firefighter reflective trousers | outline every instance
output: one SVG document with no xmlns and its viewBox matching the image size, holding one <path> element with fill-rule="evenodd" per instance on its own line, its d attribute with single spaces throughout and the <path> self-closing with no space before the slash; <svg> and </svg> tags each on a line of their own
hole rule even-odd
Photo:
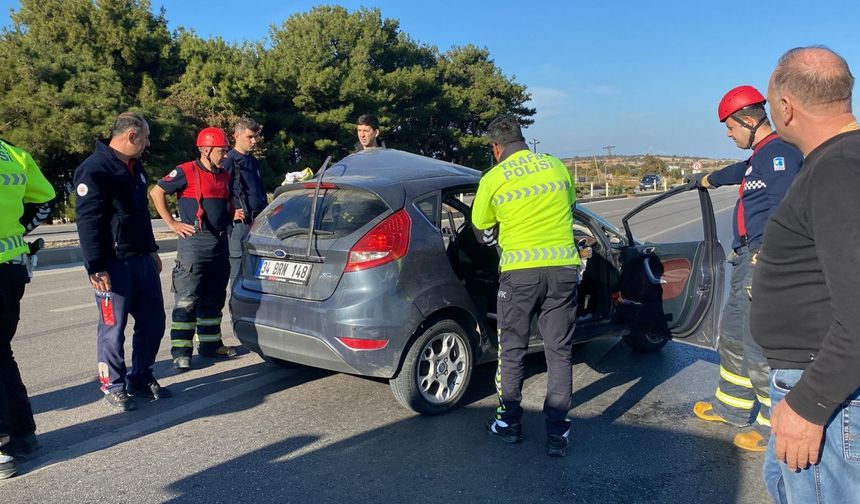
<svg viewBox="0 0 860 504">
<path fill-rule="evenodd" d="M 200 348 L 213 350 L 222 346 L 221 324 L 222 312 L 226 298 L 226 290 L 230 272 L 229 257 L 226 233 L 215 234 L 207 231 L 198 231 L 194 236 L 179 239 L 176 262 L 172 275 L 172 291 L 175 295 L 175 304 L 172 312 L 171 337 L 171 352 L 173 357 L 191 357 L 193 348 L 193 339 L 196 332 Z"/>
<path fill-rule="evenodd" d="M 7 434 L 14 437 L 23 437 L 35 432 L 35 424 L 30 402 L 11 348 L 11 341 L 16 331 L 20 314 L 20 303 L 28 277 L 25 265 L 2 263 L 0 267 L 0 434 Z"/>
<path fill-rule="evenodd" d="M 735 251 L 729 261 L 732 266 L 731 282 L 729 296 L 721 316 L 719 348 L 720 368 L 718 385 L 715 394 L 714 411 L 732 425 L 743 426 L 755 423 L 765 436 L 770 429 L 769 367 L 759 345 L 753 341 L 749 327 L 749 317 L 751 302 L 751 287 L 754 268 L 752 261 L 753 252 L 747 247 L 741 247 Z"/>
<path fill-rule="evenodd" d="M 566 416 L 571 407 L 572 377 L 571 357 L 572 339 L 576 322 L 578 269 L 572 266 L 532 268 L 502 272 L 497 299 L 497 311 L 499 334 L 499 361 L 495 380 L 499 398 L 496 419 L 510 423 L 519 423 L 523 413 L 521 406 L 524 371 L 524 361 L 530 341 L 532 315 L 537 315 L 539 333 L 543 339 L 547 370 L 547 390 L 544 407 L 548 434 L 557 435 L 565 433 L 570 428 Z"/>
</svg>

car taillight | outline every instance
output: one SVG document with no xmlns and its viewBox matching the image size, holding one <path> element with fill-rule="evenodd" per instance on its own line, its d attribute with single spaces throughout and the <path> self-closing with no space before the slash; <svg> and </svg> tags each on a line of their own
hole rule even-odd
<svg viewBox="0 0 860 504">
<path fill-rule="evenodd" d="M 378 224 L 365 235 L 350 249 L 345 270 L 347 272 L 364 270 L 385 264 L 403 257 L 407 253 L 411 228 L 411 221 L 405 209 L 401 209 Z"/>
<path fill-rule="evenodd" d="M 352 350 L 360 351 L 377 350 L 385 348 L 387 345 L 389 340 L 352 338 L 340 337 L 335 338 L 347 347 Z"/>
</svg>

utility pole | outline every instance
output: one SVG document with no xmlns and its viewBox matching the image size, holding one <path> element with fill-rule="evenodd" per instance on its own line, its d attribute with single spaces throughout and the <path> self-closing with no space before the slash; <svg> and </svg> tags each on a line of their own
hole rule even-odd
<svg viewBox="0 0 860 504">
<path fill-rule="evenodd" d="M 531 142 L 528 143 L 531 143 L 533 148 L 533 152 L 536 153 L 536 146 L 541 143 L 540 142 L 539 140 L 533 138 Z"/>
<path fill-rule="evenodd" d="M 611 157 L 612 155 L 612 149 L 616 148 L 615 147 L 614 145 L 608 145 L 601 148 L 607 150 L 607 157 Z"/>
</svg>

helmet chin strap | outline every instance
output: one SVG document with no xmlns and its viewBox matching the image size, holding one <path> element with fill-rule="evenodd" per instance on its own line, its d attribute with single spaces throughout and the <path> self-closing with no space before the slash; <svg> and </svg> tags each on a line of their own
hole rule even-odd
<svg viewBox="0 0 860 504">
<path fill-rule="evenodd" d="M 751 126 L 741 119 L 736 113 L 729 116 L 738 122 L 742 126 L 750 130 L 750 134 L 748 143 L 744 149 L 751 149 L 753 145 L 757 130 L 767 120 L 766 116 L 761 118 L 754 126 Z"/>
</svg>

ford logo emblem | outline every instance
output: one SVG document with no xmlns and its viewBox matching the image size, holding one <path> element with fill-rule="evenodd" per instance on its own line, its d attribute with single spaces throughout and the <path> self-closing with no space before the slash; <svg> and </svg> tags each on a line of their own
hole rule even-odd
<svg viewBox="0 0 860 504">
<path fill-rule="evenodd" d="M 284 258 L 288 255 L 287 254 L 284 250 L 280 249 L 276 249 L 274 252 L 274 255 L 279 258 Z"/>
</svg>

